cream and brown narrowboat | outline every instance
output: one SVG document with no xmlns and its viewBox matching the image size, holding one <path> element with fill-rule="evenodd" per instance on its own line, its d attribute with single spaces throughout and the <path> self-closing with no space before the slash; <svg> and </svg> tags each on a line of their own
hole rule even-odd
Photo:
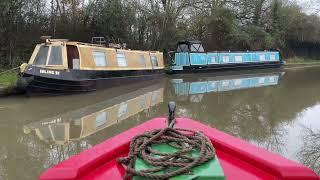
<svg viewBox="0 0 320 180">
<path fill-rule="evenodd" d="M 20 66 L 21 71 L 18 82 L 18 87 L 22 88 L 30 92 L 55 92 L 70 93 L 94 91 L 100 88 L 112 87 L 123 84 L 144 80 L 154 79 L 163 74 L 164 68 L 163 53 L 156 51 L 146 51 L 123 49 L 120 45 L 110 44 L 106 45 L 98 44 L 92 44 L 77 42 L 73 42 L 61 39 L 52 39 L 46 38 L 44 43 L 37 45 L 28 63 L 25 63 Z"/>
</svg>

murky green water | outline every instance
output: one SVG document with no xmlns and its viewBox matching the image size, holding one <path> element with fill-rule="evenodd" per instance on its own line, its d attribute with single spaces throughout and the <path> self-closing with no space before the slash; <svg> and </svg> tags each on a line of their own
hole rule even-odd
<svg viewBox="0 0 320 180">
<path fill-rule="evenodd" d="M 181 75 L 166 77 L 155 82 L 147 82 L 119 87 L 87 94 L 51 97 L 47 96 L 37 97 L 27 97 L 23 96 L 2 98 L 0 102 L 0 179 L 35 179 L 43 170 L 101 142 L 108 138 L 124 131 L 154 117 L 167 115 L 167 101 L 174 100 L 177 104 L 177 116 L 192 118 L 280 154 L 288 158 L 305 164 L 319 173 L 320 169 L 320 119 L 320 68 L 307 68 L 276 71 L 246 71 L 230 73 Z"/>
</svg>

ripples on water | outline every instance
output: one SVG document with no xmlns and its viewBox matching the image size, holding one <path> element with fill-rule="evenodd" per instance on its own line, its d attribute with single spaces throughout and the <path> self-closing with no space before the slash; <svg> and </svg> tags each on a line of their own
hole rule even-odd
<svg viewBox="0 0 320 180">
<path fill-rule="evenodd" d="M 316 119 L 320 114 L 320 98 L 319 67 L 292 71 L 247 71 L 227 73 L 207 74 L 176 75 L 157 80 L 114 88 L 87 94 L 63 96 L 17 97 L 2 98 L 0 104 L 0 144 L 0 179 L 35 179 L 43 170 L 101 142 L 108 138 L 124 131 L 154 117 L 167 115 L 167 101 L 174 100 L 177 104 L 177 116 L 192 118 L 263 147 L 288 158 L 306 164 L 320 174 L 320 143 L 320 121 Z"/>
</svg>

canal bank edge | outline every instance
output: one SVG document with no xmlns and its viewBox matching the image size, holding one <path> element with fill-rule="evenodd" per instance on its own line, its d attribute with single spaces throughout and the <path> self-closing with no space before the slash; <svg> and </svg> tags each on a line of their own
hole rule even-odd
<svg viewBox="0 0 320 180">
<path fill-rule="evenodd" d="M 7 72 L 0 74 L 0 96 L 6 96 L 10 95 L 15 94 L 18 92 L 16 88 L 17 78 L 18 72 L 14 72 L 11 71 Z"/>
<path fill-rule="evenodd" d="M 12 95 L 18 94 L 19 92 L 15 86 L 4 86 L 0 85 L 0 97 L 2 97 Z"/>
</svg>

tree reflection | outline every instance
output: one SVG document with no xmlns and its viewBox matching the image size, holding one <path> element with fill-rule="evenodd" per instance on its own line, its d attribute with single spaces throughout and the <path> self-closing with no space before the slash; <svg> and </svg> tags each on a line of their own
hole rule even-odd
<svg viewBox="0 0 320 180">
<path fill-rule="evenodd" d="M 41 142 L 34 134 L 26 136 L 20 133 L 15 136 L 16 140 L 9 146 L 3 147 L 5 148 L 0 148 L 0 153 L 3 155 L 0 155 L 0 180 L 4 175 L 4 179 L 36 179 L 37 177 L 43 170 L 61 162 L 66 159 L 91 147 L 91 145 L 86 141 L 72 142 L 68 144 L 61 145 L 53 144 L 49 144 Z"/>
<path fill-rule="evenodd" d="M 320 130 L 314 130 L 310 128 L 306 127 L 303 127 L 304 130 L 303 143 L 302 149 L 299 151 L 298 156 L 300 162 L 313 169 L 316 173 L 320 174 Z"/>
<path fill-rule="evenodd" d="M 7 152 L 5 148 L 3 147 L 5 146 L 1 146 L 0 149 L 0 162 L 4 162 L 7 157 Z M 6 175 L 7 177 L 6 170 L 5 164 L 1 163 L 0 164 L 0 179 L 5 179 Z"/>
</svg>

